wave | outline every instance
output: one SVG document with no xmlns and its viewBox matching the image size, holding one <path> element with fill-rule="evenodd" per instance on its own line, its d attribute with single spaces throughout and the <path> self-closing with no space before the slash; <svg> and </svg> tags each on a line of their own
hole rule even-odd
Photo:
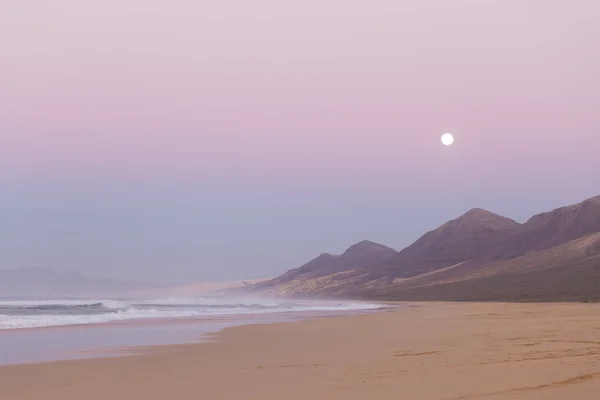
<svg viewBox="0 0 600 400">
<path fill-rule="evenodd" d="M 141 300 L 62 300 L 24 301 L 0 301 L 0 330 L 10 329 L 73 325 L 94 324 L 130 320 L 214 316 L 247 315 L 269 313 L 310 312 L 364 310 L 380 308 L 379 304 L 340 302 L 282 302 L 232 299 L 196 298 L 185 299 L 177 298 Z"/>
<path fill-rule="evenodd" d="M 193 311 L 188 313 L 174 313 L 162 312 L 155 310 L 145 310 L 130 309 L 123 311 L 120 310 L 115 312 L 90 315 L 24 315 L 18 316 L 4 315 L 0 314 L 0 330 L 5 329 L 30 328 L 73 325 L 82 325 L 103 323 L 128 320 L 160 318 L 191 317 L 196 315 Z"/>
</svg>

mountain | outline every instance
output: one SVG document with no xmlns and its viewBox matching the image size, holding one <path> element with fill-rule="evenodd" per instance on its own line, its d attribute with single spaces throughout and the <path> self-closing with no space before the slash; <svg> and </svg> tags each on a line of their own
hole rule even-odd
<svg viewBox="0 0 600 400">
<path fill-rule="evenodd" d="M 386 287 L 382 286 L 369 292 L 362 292 L 361 296 L 390 300 L 430 300 L 463 301 L 475 300 L 482 301 L 490 300 L 501 301 L 600 301 L 600 233 L 595 233 L 548 249 L 534 252 L 508 260 L 494 261 L 482 264 L 471 264 L 465 263 L 412 278 Z"/>
<path fill-rule="evenodd" d="M 497 257 L 503 253 L 503 245 L 504 239 L 509 232 L 515 232 L 521 225 L 513 220 L 476 207 L 458 218 L 447 222 L 436 229 L 425 234 L 415 242 L 392 257 L 383 265 L 371 271 L 379 277 L 398 278 L 407 278 L 449 266 L 467 260 L 491 258 Z"/>
<path fill-rule="evenodd" d="M 380 265 L 397 253 L 395 250 L 377 243 L 364 240 L 351 246 L 341 255 L 322 254 L 300 267 L 295 269 L 290 270 L 277 278 L 265 281 L 253 286 L 253 290 L 258 291 L 269 291 L 276 288 L 288 287 L 292 287 L 300 285 L 305 287 L 303 291 L 311 291 L 321 284 L 319 278 L 327 277 L 326 281 L 333 285 L 342 283 L 345 277 L 345 272 L 360 269 L 367 269 Z"/>
<path fill-rule="evenodd" d="M 506 257 L 518 256 L 534 250 L 544 250 L 580 237 L 600 231 L 600 195 L 574 205 L 559 208 L 533 216 L 511 237 L 507 239 L 505 253 Z"/>
<path fill-rule="evenodd" d="M 51 297 L 96 295 L 110 293 L 117 293 L 132 290 L 149 289 L 158 286 L 154 284 L 129 282 L 106 279 L 89 279 L 75 272 L 58 272 L 50 269 L 40 268 L 22 268 L 18 269 L 0 270 L 0 297 Z"/>
<path fill-rule="evenodd" d="M 399 252 L 390 253 L 389 258 L 378 263 L 373 259 L 371 264 L 352 263 L 335 256 L 323 255 L 305 265 L 271 281 L 268 292 L 286 295 L 355 297 L 386 300 L 561 300 L 589 299 L 600 300 L 600 195 L 579 203 L 536 215 L 523 224 L 479 208 L 473 209 L 425 234 L 412 244 Z M 265 286 L 252 289 L 264 290 Z"/>
</svg>

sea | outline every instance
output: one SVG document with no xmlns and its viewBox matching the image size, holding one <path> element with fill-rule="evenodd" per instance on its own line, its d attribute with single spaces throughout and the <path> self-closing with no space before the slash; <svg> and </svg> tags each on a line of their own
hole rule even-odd
<svg viewBox="0 0 600 400">
<path fill-rule="evenodd" d="M 200 342 L 208 334 L 229 327 L 241 325 L 293 321 L 302 319 L 370 312 L 383 308 L 382 304 L 346 301 L 309 300 L 305 301 L 223 296 L 203 296 L 186 298 L 173 297 L 152 299 L 135 298 L 79 299 L 68 298 L 27 300 L 11 299 L 0 300 L 0 365 L 96 357 L 120 356 L 128 353 L 124 349 L 161 345 Z"/>
<path fill-rule="evenodd" d="M 123 321 L 184 318 L 279 313 L 312 312 L 343 311 L 375 309 L 381 305 L 356 302 L 322 301 L 290 301 L 219 297 L 171 298 L 159 299 L 65 299 L 43 300 L 8 300 L 0 301 L 0 330 L 75 325 L 83 325 Z"/>
</svg>

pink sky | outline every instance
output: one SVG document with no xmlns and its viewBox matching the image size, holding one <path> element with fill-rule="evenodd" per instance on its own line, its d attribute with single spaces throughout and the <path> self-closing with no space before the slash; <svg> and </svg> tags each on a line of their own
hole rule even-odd
<svg viewBox="0 0 600 400">
<path fill-rule="evenodd" d="M 215 165 L 222 165 L 223 174 L 256 171 L 258 177 L 276 173 L 271 166 L 285 164 L 293 174 L 316 173 L 313 169 L 369 170 L 394 175 L 422 160 L 435 165 L 446 162 L 436 147 L 439 135 L 448 129 L 457 135 L 456 151 L 501 161 L 510 153 L 515 168 L 525 167 L 533 148 L 551 155 L 576 157 L 600 143 L 593 129 L 600 123 L 598 115 L 600 52 L 591 50 L 593 38 L 600 38 L 600 28 L 592 19 L 600 10 L 596 2 L 540 1 L 376 1 L 372 2 L 308 1 L 293 6 L 276 1 L 169 2 L 124 0 L 91 3 L 69 0 L 49 1 L 10 1 L 0 25 L 2 61 L 2 112 L 4 144 L 0 149 L 3 162 L 18 163 L 31 174 L 88 169 L 110 175 L 132 161 L 139 174 L 180 173 L 219 174 Z M 305 164 L 308 157 L 314 169 Z"/>
<path fill-rule="evenodd" d="M 514 192 L 513 202 L 530 197 L 532 210 L 597 194 L 600 144 L 600 53 L 598 49 L 600 2 L 593 0 L 431 0 L 315 1 L 235 0 L 207 1 L 109 0 L 93 2 L 76 0 L 35 1 L 3 0 L 0 25 L 0 180 L 29 185 L 59 181 L 116 184 L 125 182 L 188 183 L 261 188 L 276 191 L 283 188 L 337 193 L 340 199 L 370 190 L 383 201 L 393 187 L 405 193 L 424 193 L 430 197 L 461 191 L 460 208 L 486 206 L 475 202 Z M 450 148 L 443 148 L 438 140 L 444 131 L 454 132 L 457 142 Z M 521 216 L 529 213 L 529 208 L 514 211 Z"/>
</svg>

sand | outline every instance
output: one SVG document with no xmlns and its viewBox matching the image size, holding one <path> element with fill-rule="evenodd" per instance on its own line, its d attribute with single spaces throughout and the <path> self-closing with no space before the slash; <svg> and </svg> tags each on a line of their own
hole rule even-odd
<svg viewBox="0 0 600 400">
<path fill-rule="evenodd" d="M 39 364 L 0 367 L 0 398 L 14 400 L 38 399 L 57 400 L 220 399 L 267 400 L 326 399 L 331 400 L 400 399 L 419 400 L 498 399 L 591 400 L 600 398 L 600 305 L 585 304 L 430 304 L 373 314 L 287 323 L 229 328 L 216 335 L 214 343 L 165 346 L 148 349 L 145 354 L 119 358 L 69 361 Z"/>
</svg>

